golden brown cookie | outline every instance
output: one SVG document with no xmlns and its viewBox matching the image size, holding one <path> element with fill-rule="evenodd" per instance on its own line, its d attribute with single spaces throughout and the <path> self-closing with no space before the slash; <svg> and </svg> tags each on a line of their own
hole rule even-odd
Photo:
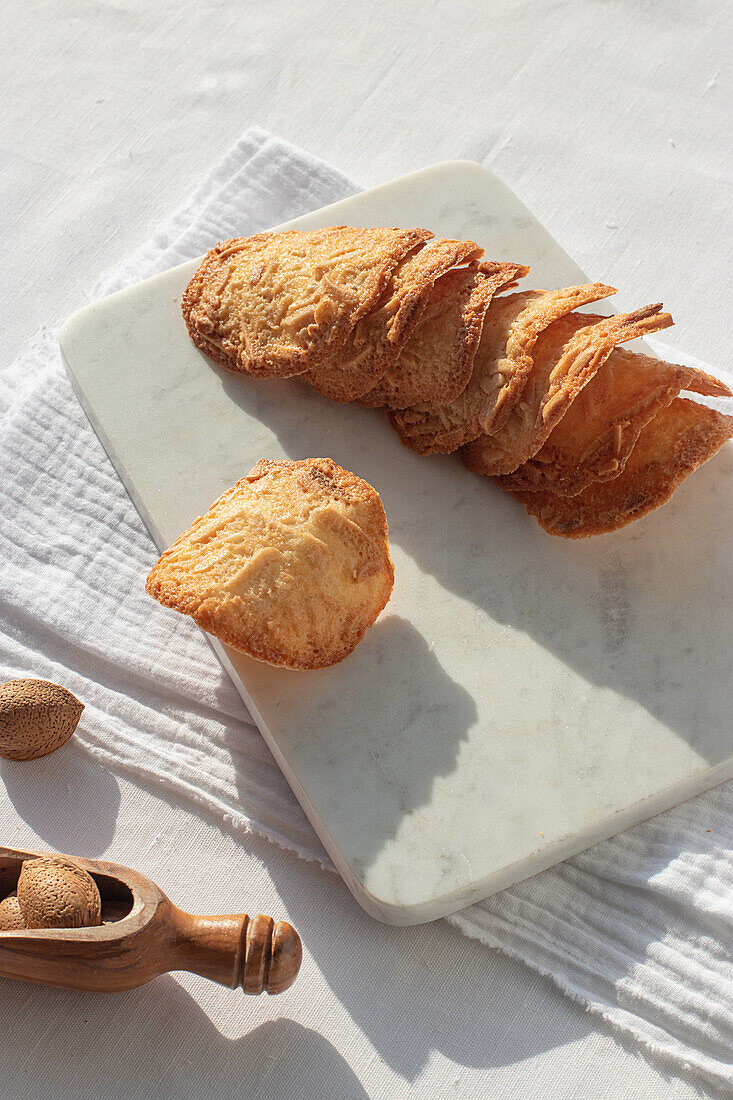
<svg viewBox="0 0 733 1100">
<path fill-rule="evenodd" d="M 501 488 L 537 491 L 547 489 L 561 496 L 575 496 L 593 482 L 613 479 L 621 474 L 643 428 L 694 379 L 694 370 L 621 349 L 615 349 L 603 366 L 577 397 L 535 456 L 510 474 L 496 479 Z"/>
<path fill-rule="evenodd" d="M 540 334 L 554 321 L 578 307 L 611 295 L 616 290 L 599 282 L 555 291 L 527 291 L 492 299 L 485 319 L 480 343 L 474 359 L 471 377 L 466 387 L 456 400 L 446 405 L 420 405 L 392 413 L 390 419 L 405 446 L 421 454 L 451 452 L 477 438 L 482 432 L 489 434 L 500 430 L 520 396 L 533 365 L 533 349 Z"/>
<path fill-rule="evenodd" d="M 466 466 L 475 472 L 491 476 L 510 474 L 535 455 L 614 350 L 615 345 L 667 327 L 673 323 L 671 316 L 661 312 L 661 304 L 645 307 L 632 313 L 608 317 L 579 313 L 557 320 L 539 337 L 533 353 L 533 367 L 520 398 L 501 430 L 490 435 L 482 435 L 462 449 L 462 458 Z M 605 369 L 600 373 L 605 380 Z"/>
<path fill-rule="evenodd" d="M 723 415 L 688 399 L 678 397 L 659 411 L 641 432 L 621 474 L 612 480 L 593 482 L 579 494 L 572 497 L 561 497 L 546 489 L 538 492 L 511 491 L 548 533 L 570 538 L 579 538 L 612 532 L 645 515 L 664 504 L 683 480 L 705 461 L 712 457 L 733 434 L 733 417 Z M 702 393 L 728 393 L 725 387 L 704 375 L 699 375 L 687 388 Z"/>
<path fill-rule="evenodd" d="M 374 388 L 364 395 L 360 403 L 369 407 L 386 406 L 395 410 L 419 404 L 443 405 L 454 401 L 468 384 L 488 308 L 495 293 L 515 286 L 517 279 L 523 277 L 529 269 L 517 264 L 492 262 L 450 271 L 436 281 L 421 317 L 398 357 Z"/>
<path fill-rule="evenodd" d="M 435 280 L 452 267 L 480 257 L 484 251 L 474 242 L 439 238 L 409 255 L 396 265 L 376 310 L 358 322 L 345 343 L 335 354 L 307 372 L 303 380 L 327 398 L 343 403 L 358 399 L 378 382 L 396 359 L 422 313 Z"/>
<path fill-rule="evenodd" d="M 374 309 L 397 263 L 432 235 L 428 230 L 337 226 L 318 230 L 269 233 L 222 242 L 208 253 L 183 294 L 182 311 L 191 337 L 199 348 L 226 368 L 263 377 L 286 377 L 304 372 L 330 356 L 344 345 L 356 323 Z"/>
<path fill-rule="evenodd" d="M 298 461 L 259 461 L 250 473 L 234 485 L 163 554 L 149 574 L 145 590 L 159 602 L 192 617 L 199 626 L 228 645 L 269 664 L 295 669 L 316 669 L 337 663 L 352 651 L 385 606 L 393 589 L 394 571 L 388 548 L 387 522 L 379 495 L 370 485 L 325 457 Z"/>
</svg>

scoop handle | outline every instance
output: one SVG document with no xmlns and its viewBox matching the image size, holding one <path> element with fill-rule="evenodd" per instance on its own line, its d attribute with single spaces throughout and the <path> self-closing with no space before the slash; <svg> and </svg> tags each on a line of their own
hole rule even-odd
<svg viewBox="0 0 733 1100">
<path fill-rule="evenodd" d="M 245 993 L 255 995 L 262 993 L 277 994 L 289 988 L 297 977 L 302 959 L 302 945 L 299 935 L 290 924 L 261 914 L 251 917 L 246 914 L 203 916 L 191 915 L 171 905 L 170 926 L 171 969 L 187 970 L 231 988 L 241 987 Z"/>
</svg>

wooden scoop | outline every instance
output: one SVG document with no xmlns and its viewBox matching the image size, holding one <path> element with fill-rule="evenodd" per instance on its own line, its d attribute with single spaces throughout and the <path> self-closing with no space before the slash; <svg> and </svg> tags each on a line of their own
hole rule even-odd
<svg viewBox="0 0 733 1100">
<path fill-rule="evenodd" d="M 101 894 L 103 925 L 96 927 L 0 931 L 0 976 L 46 985 L 98 992 L 114 992 L 134 988 L 166 972 L 180 970 L 190 971 L 231 988 L 241 987 L 247 994 L 281 993 L 294 982 L 302 962 L 301 938 L 288 922 L 274 922 L 271 917 L 245 915 L 195 916 L 178 909 L 152 881 L 135 870 L 113 863 L 83 859 L 69 857 L 90 873 Z M 23 860 L 51 854 L 0 847 L 0 899 L 15 889 Z"/>
</svg>

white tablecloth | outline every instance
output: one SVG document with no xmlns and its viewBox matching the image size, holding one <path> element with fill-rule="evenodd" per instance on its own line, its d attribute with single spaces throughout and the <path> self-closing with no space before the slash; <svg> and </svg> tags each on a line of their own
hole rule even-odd
<svg viewBox="0 0 733 1100">
<path fill-rule="evenodd" d="M 0 217 L 6 247 L 2 272 L 7 354 L 17 351 L 38 324 L 54 323 L 80 304 L 97 274 L 139 243 L 249 122 L 259 122 L 320 154 L 368 185 L 451 155 L 481 160 L 504 177 L 585 267 L 629 291 L 629 298 L 660 295 L 679 317 L 674 341 L 699 355 L 723 363 L 723 314 L 709 295 L 726 273 L 724 129 L 721 6 L 645 5 L 643 11 L 616 5 L 376 5 L 368 21 L 350 6 L 284 4 L 267 15 L 254 6 L 210 5 L 43 5 L 12 13 L 8 53 L 11 83 L 3 125 L 7 193 Z M 362 915 L 339 882 L 255 839 L 244 848 L 212 824 L 114 776 L 73 750 L 52 792 L 43 783 L 44 767 L 2 771 L 9 798 L 0 800 L 0 823 L 7 840 L 101 855 L 140 866 L 189 909 L 259 908 L 289 915 L 304 933 L 308 948 L 303 979 L 287 1000 L 249 1002 L 191 978 L 163 980 L 138 993 L 103 1001 L 2 983 L 7 1039 L 0 1051 L 0 1078 L 12 1096 L 74 1095 L 417 1096 L 547 1095 L 572 1096 L 696 1095 L 693 1078 L 675 1081 L 618 1044 L 535 976 L 440 927 L 386 931 Z"/>
</svg>

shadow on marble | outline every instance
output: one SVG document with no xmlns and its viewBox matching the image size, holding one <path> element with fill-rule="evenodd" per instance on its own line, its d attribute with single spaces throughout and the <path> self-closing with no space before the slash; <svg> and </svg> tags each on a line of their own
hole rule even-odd
<svg viewBox="0 0 733 1100">
<path fill-rule="evenodd" d="M 446 588 L 471 601 L 496 622 L 529 635 L 589 683 L 632 700 L 690 744 L 703 757 L 715 765 L 730 755 L 726 700 L 731 661 L 713 652 L 726 630 L 719 616 L 715 627 L 711 622 L 716 610 L 710 607 L 710 583 L 723 594 L 733 590 L 733 553 L 721 554 L 718 547 L 733 545 L 733 517 L 721 521 L 720 492 L 728 489 L 723 478 L 733 476 L 733 448 L 729 447 L 682 485 L 669 505 L 612 535 L 574 541 L 547 536 L 519 504 L 484 478 L 487 494 L 499 495 L 502 518 L 520 531 L 513 543 L 521 547 L 527 566 L 543 578 L 542 587 L 502 587 L 501 577 L 508 564 L 503 538 L 497 538 L 496 507 L 477 515 L 469 538 L 477 556 L 492 564 L 485 576 L 463 576 L 445 567 L 448 530 L 431 539 L 397 533 L 397 541 Z M 705 568 L 714 568 L 714 579 L 706 580 Z"/>
<path fill-rule="evenodd" d="M 317 732 L 307 745 L 309 756 L 328 761 L 330 788 L 321 797 L 331 799 L 330 824 L 338 846 L 356 854 L 350 861 L 359 873 L 369 866 L 396 835 L 404 819 L 429 803 L 436 778 L 453 774 L 461 745 L 476 720 L 476 705 L 470 694 L 447 674 L 421 634 L 406 619 L 385 612 L 349 660 L 358 663 L 359 674 L 350 679 L 348 707 L 338 698 L 341 682 L 338 665 L 314 677 L 312 673 L 293 674 L 296 693 L 307 690 L 309 710 L 317 716 L 314 724 Z M 235 772 L 239 794 L 246 803 L 247 777 Z M 383 721 L 378 696 L 389 699 L 389 722 Z M 236 748 L 236 729 L 224 734 Z M 354 777 L 358 775 L 358 790 L 354 790 Z"/>
<path fill-rule="evenodd" d="M 65 746 L 40 760 L 23 762 L 4 760 L 0 761 L 0 781 L 19 816 L 54 850 L 92 858 L 102 855 L 113 838 L 120 802 L 119 787 L 113 774 L 89 755 L 77 739 L 73 738 Z M 12 838 L 5 838 L 12 846 Z"/>
<path fill-rule="evenodd" d="M 445 589 L 473 603 L 480 613 L 518 632 L 526 633 L 588 682 L 635 701 L 714 763 L 727 755 L 722 697 L 710 707 L 703 731 L 698 704 L 700 693 L 711 691 L 711 646 L 699 607 L 709 601 L 710 549 L 733 544 L 733 516 L 720 503 L 724 477 L 733 471 L 733 449 L 729 446 L 682 485 L 670 504 L 615 534 L 576 541 L 548 536 L 507 493 L 464 469 L 456 455 L 420 457 L 403 449 L 381 411 L 340 406 L 319 397 L 299 380 L 254 382 L 208 364 L 231 399 L 274 431 L 285 454 L 292 458 L 327 455 L 371 482 L 380 491 L 390 523 L 390 539 Z M 710 581 L 721 594 L 733 590 L 733 554 L 717 552 Z M 429 462 L 442 500 L 451 499 L 449 514 L 436 515 L 422 473 Z M 465 478 L 466 486 L 482 481 L 487 503 L 477 507 L 475 490 L 470 490 L 470 510 L 459 489 Z M 463 545 L 459 567 L 454 549 L 459 536 Z M 506 577 L 527 577 L 527 584 L 506 583 Z M 698 638 L 691 637 L 692 619 L 697 621 Z M 369 431 L 363 431 L 362 418 L 370 418 Z"/>
<path fill-rule="evenodd" d="M 174 1097 L 178 1100 L 229 1100 L 234 1096 L 255 1100 L 324 1100 L 324 1096 L 348 1100 L 369 1100 L 358 1079 L 336 1048 L 320 1034 L 288 1018 L 271 1019 L 232 1039 L 221 1034 L 195 999 L 173 978 L 166 975 L 139 989 L 108 997 L 38 987 L 0 979 L 0 996 L 3 1006 L 4 1039 L 0 1053 L 0 1074 L 4 1095 L 19 1100 L 35 1100 L 40 1094 L 59 1100 L 75 1100 L 92 1096 L 97 1100 L 120 1100 L 124 1097 Z M 246 1028 L 250 999 L 238 991 L 224 994 L 240 1002 L 242 1027 Z M 42 1056 L 31 1041 L 36 1035 L 43 1035 Z M 44 1073 L 40 1092 L 39 1072 Z"/>
</svg>

